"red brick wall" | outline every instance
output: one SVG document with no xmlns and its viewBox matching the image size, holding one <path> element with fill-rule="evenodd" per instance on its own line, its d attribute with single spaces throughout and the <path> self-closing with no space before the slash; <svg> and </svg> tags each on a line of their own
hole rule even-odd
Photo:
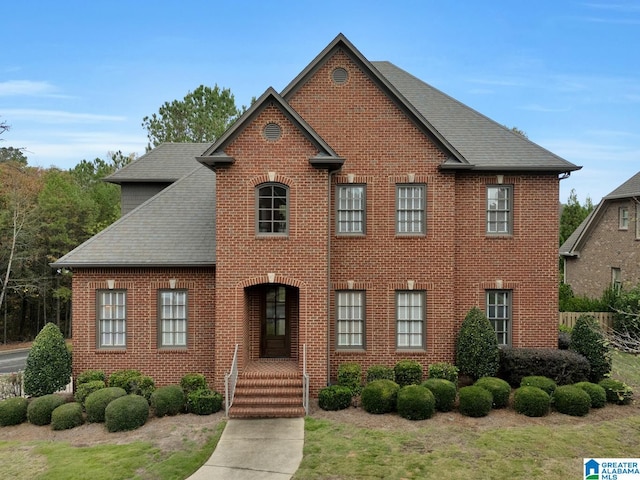
<svg viewBox="0 0 640 480">
<path fill-rule="evenodd" d="M 565 280 L 572 288 L 575 295 L 599 298 L 606 289 L 610 287 L 612 279 L 611 268 L 620 268 L 623 285 L 629 287 L 637 285 L 640 281 L 640 243 L 636 238 L 636 229 L 637 207 L 636 202 L 628 199 L 613 201 L 606 201 L 602 209 L 595 228 L 589 232 L 585 243 L 580 247 L 580 256 L 567 259 Z M 625 230 L 619 228 L 619 207 L 628 207 L 629 217 L 629 227 Z"/>
<path fill-rule="evenodd" d="M 214 269 L 165 269 L 146 268 L 142 269 L 76 269 L 73 276 L 73 376 L 89 369 L 100 369 L 109 374 L 118 369 L 134 368 L 154 378 L 157 386 L 178 383 L 184 374 L 194 372 L 204 374 L 210 384 L 214 384 L 214 356 L 215 274 Z M 96 291 L 107 288 L 107 279 L 115 279 L 115 289 L 125 289 L 127 293 L 127 347 L 121 350 L 98 349 L 96 331 Z M 170 288 L 169 279 L 176 279 L 176 289 L 188 289 L 188 330 L 187 349 L 170 349 L 158 348 L 157 325 L 157 290 Z"/>
</svg>

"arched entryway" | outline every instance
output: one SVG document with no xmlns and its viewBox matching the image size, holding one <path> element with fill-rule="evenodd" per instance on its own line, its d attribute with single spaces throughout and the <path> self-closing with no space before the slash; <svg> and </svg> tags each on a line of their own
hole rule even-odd
<svg viewBox="0 0 640 480">
<path fill-rule="evenodd" d="M 247 288 L 246 293 L 249 303 L 249 319 L 251 334 L 251 359 L 268 358 L 298 359 L 299 289 L 291 286 L 275 283 L 257 285 Z"/>
</svg>

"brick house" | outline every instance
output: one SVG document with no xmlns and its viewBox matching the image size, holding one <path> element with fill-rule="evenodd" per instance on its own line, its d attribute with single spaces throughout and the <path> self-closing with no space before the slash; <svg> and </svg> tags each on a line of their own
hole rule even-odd
<svg viewBox="0 0 640 480">
<path fill-rule="evenodd" d="M 628 287 L 640 284 L 640 171 L 604 197 L 598 205 L 564 243 L 559 249 L 564 265 L 564 281 L 571 286 L 575 295 L 599 298 L 608 287 L 613 286 L 618 288 L 624 285 Z"/>
<path fill-rule="evenodd" d="M 557 257 L 559 178 L 579 168 L 493 121 L 388 62 L 370 62 L 342 35 L 338 35 L 280 94 L 269 88 L 215 144 L 164 144 L 108 178 L 122 186 L 124 217 L 53 264 L 73 270 L 73 316 L 74 374 L 90 368 L 115 369 L 136 367 L 154 378 L 157 384 L 176 383 L 186 372 L 203 372 L 213 387 L 222 392 L 237 347 L 238 387 L 290 369 L 297 378 L 306 366 L 312 396 L 334 378 L 341 362 L 358 362 L 364 370 L 374 364 L 392 365 L 408 357 L 424 364 L 454 360 L 455 336 L 468 310 L 476 305 L 485 310 L 493 323 L 500 343 L 517 347 L 555 347 L 557 340 Z"/>
</svg>

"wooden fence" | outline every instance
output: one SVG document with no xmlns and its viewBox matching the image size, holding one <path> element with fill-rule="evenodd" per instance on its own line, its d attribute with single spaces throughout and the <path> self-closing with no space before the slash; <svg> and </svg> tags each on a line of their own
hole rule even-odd
<svg viewBox="0 0 640 480">
<path fill-rule="evenodd" d="M 613 313 L 607 312 L 559 312 L 559 325 L 563 325 L 573 329 L 578 318 L 583 315 L 589 315 L 595 318 L 605 330 L 612 330 L 613 326 Z"/>
</svg>

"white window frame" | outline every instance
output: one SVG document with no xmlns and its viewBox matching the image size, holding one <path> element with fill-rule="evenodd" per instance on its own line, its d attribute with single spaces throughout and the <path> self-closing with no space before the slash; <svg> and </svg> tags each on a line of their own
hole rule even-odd
<svg viewBox="0 0 640 480">
<path fill-rule="evenodd" d="M 112 349 L 122 349 L 126 348 L 127 312 L 127 290 L 98 290 L 96 299 L 97 305 L 97 348 Z"/>
<path fill-rule="evenodd" d="M 366 235 L 366 185 L 362 184 L 338 184 L 336 190 L 336 233 L 339 235 Z"/>
<path fill-rule="evenodd" d="M 398 184 L 396 187 L 396 233 L 399 235 L 424 235 L 426 231 L 426 184 Z"/>
<path fill-rule="evenodd" d="M 486 192 L 486 233 L 489 235 L 511 235 L 513 231 L 513 185 L 487 185 Z"/>
<path fill-rule="evenodd" d="M 618 208 L 619 231 L 620 230 L 628 230 L 629 226 L 629 211 L 628 206 L 622 206 Z"/>
<path fill-rule="evenodd" d="M 365 349 L 365 344 L 366 334 L 365 330 L 366 324 L 366 293 L 362 290 L 341 290 L 336 292 L 336 349 Z"/>
<path fill-rule="evenodd" d="M 415 350 L 426 350 L 426 292 L 417 290 L 401 290 L 396 292 L 396 345 L 397 349 L 402 350 L 408 349 Z"/>
<path fill-rule="evenodd" d="M 617 267 L 611 267 L 611 286 L 614 290 L 616 292 L 620 292 L 620 291 L 622 287 L 622 275 L 621 268 Z"/>
<path fill-rule="evenodd" d="M 188 336 L 188 297 L 187 290 L 182 289 L 158 290 L 158 343 L 161 348 L 186 348 Z"/>
<path fill-rule="evenodd" d="M 512 290 L 491 289 L 486 291 L 486 315 L 495 331 L 499 346 L 511 346 L 512 312 Z"/>
</svg>

